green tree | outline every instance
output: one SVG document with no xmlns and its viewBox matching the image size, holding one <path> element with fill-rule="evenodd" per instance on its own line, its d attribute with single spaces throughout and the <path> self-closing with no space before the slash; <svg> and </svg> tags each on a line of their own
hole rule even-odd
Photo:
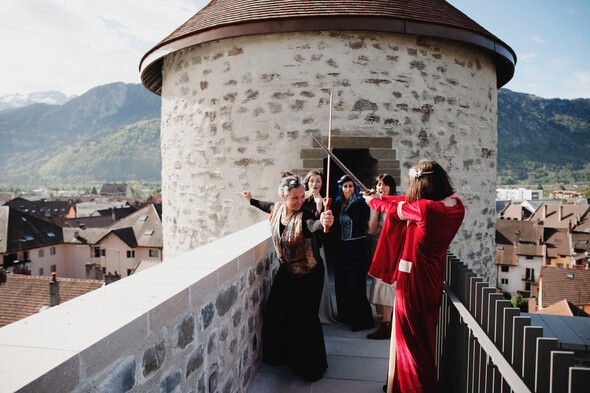
<svg viewBox="0 0 590 393">
<path fill-rule="evenodd" d="M 528 298 L 524 298 L 521 294 L 516 294 L 516 295 L 512 297 L 511 302 L 513 306 L 513 307 L 518 308 L 523 312 L 527 312 L 528 310 Z"/>
<path fill-rule="evenodd" d="M 584 197 L 586 198 L 590 198 L 590 187 L 589 187 L 585 189 L 584 193 Z"/>
</svg>

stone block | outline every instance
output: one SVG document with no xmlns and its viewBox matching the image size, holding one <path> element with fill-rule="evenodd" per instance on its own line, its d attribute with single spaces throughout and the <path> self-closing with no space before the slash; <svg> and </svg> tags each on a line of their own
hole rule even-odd
<svg viewBox="0 0 590 393">
<path fill-rule="evenodd" d="M 181 379 L 181 375 L 180 370 L 176 372 L 165 375 L 159 386 L 159 392 L 166 393 L 170 393 L 174 392 L 176 388 L 180 385 Z"/>
<path fill-rule="evenodd" d="M 204 362 L 204 351 L 202 346 L 199 346 L 199 348 L 189 355 L 186 368 L 186 379 L 188 379 L 191 374 L 202 366 Z"/>
<path fill-rule="evenodd" d="M 136 364 L 135 359 L 132 357 L 127 359 L 122 363 L 114 368 L 114 369 L 109 376 L 96 390 L 97 393 L 123 393 L 131 390 L 135 385 L 136 381 L 135 377 L 136 371 Z"/>
<path fill-rule="evenodd" d="M 301 159 L 323 159 L 327 157 L 327 153 L 320 149 L 301 149 L 300 156 Z"/>
<path fill-rule="evenodd" d="M 215 308 L 213 304 L 211 303 L 206 304 L 201 310 L 201 314 L 200 318 L 202 329 L 205 330 L 209 327 L 214 318 L 215 314 Z"/>
<path fill-rule="evenodd" d="M 220 316 L 224 316 L 228 312 L 232 305 L 236 302 L 238 293 L 236 285 L 230 285 L 229 287 L 222 290 L 218 292 L 218 294 L 216 298 L 215 305 L 217 312 Z"/>
<path fill-rule="evenodd" d="M 369 148 L 369 153 L 374 159 L 379 160 L 396 160 L 397 156 L 397 151 L 394 149 L 383 149 L 371 148 L 370 150 Z"/>
<path fill-rule="evenodd" d="M 323 167 L 324 160 L 322 159 L 304 159 L 303 162 L 303 167 L 305 168 L 318 169 L 322 169 Z"/>
<path fill-rule="evenodd" d="M 182 321 L 176 328 L 175 337 L 176 335 L 175 346 L 178 348 L 185 348 L 186 346 L 194 341 L 195 333 L 195 324 L 193 315 L 187 315 Z"/>
<path fill-rule="evenodd" d="M 142 361 L 143 376 L 146 377 L 156 371 L 160 368 L 163 362 L 166 355 L 166 349 L 164 340 L 161 340 L 158 344 L 152 346 L 145 351 L 143 356 Z"/>
</svg>

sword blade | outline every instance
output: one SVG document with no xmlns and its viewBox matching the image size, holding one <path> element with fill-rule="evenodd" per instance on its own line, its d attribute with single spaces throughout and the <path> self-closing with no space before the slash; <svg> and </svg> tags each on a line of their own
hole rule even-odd
<svg viewBox="0 0 590 393">
<path fill-rule="evenodd" d="M 351 171 L 347 168 L 321 140 L 316 136 L 312 134 L 312 136 L 315 141 L 329 156 L 353 181 L 360 189 L 363 193 L 368 194 L 374 193 L 366 187 Z"/>
</svg>

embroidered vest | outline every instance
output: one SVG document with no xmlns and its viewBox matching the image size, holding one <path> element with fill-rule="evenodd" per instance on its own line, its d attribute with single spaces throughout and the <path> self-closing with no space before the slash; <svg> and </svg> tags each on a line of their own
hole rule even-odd
<svg viewBox="0 0 590 393">
<path fill-rule="evenodd" d="M 286 270 L 295 275 L 302 275 L 306 274 L 315 267 L 317 263 L 313 255 L 311 238 L 306 237 L 303 232 L 303 210 L 293 213 L 288 223 L 280 234 L 281 218 L 285 211 L 285 205 L 282 203 L 276 203 L 273 210 L 269 218 L 269 222 L 272 234 L 272 238 L 279 261 Z"/>
</svg>

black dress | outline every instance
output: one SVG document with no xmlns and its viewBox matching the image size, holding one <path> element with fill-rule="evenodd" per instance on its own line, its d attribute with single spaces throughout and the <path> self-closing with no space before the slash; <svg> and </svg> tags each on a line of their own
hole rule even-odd
<svg viewBox="0 0 590 393">
<path fill-rule="evenodd" d="M 335 246 L 335 255 L 334 274 L 336 301 L 338 312 L 338 318 L 341 322 L 350 324 L 352 331 L 359 331 L 372 328 L 374 324 L 371 306 L 367 298 L 366 289 L 368 251 L 366 233 L 369 215 L 369 208 L 363 200 L 357 200 L 345 209 L 342 203 L 342 198 L 335 203 L 333 211 L 335 219 L 334 231 L 337 235 Z M 343 229 L 341 218 L 343 214 L 347 215 L 351 222 L 347 230 Z"/>
<path fill-rule="evenodd" d="M 321 379 L 327 367 L 327 360 L 323 332 L 318 313 L 322 294 L 324 275 L 324 266 L 318 249 L 314 248 L 322 242 L 312 241 L 313 255 L 317 263 L 307 274 L 299 275 L 292 274 L 282 263 L 272 284 L 263 315 L 262 337 L 263 353 L 263 361 L 268 364 L 273 365 L 289 364 L 293 371 L 298 375 L 310 381 L 315 381 Z M 321 223 L 308 211 L 304 209 L 303 224 L 303 232 L 305 236 L 310 237 L 319 236 L 323 230 Z M 259 201 L 251 198 L 250 204 L 268 213 L 272 212 L 275 203 Z"/>
</svg>

